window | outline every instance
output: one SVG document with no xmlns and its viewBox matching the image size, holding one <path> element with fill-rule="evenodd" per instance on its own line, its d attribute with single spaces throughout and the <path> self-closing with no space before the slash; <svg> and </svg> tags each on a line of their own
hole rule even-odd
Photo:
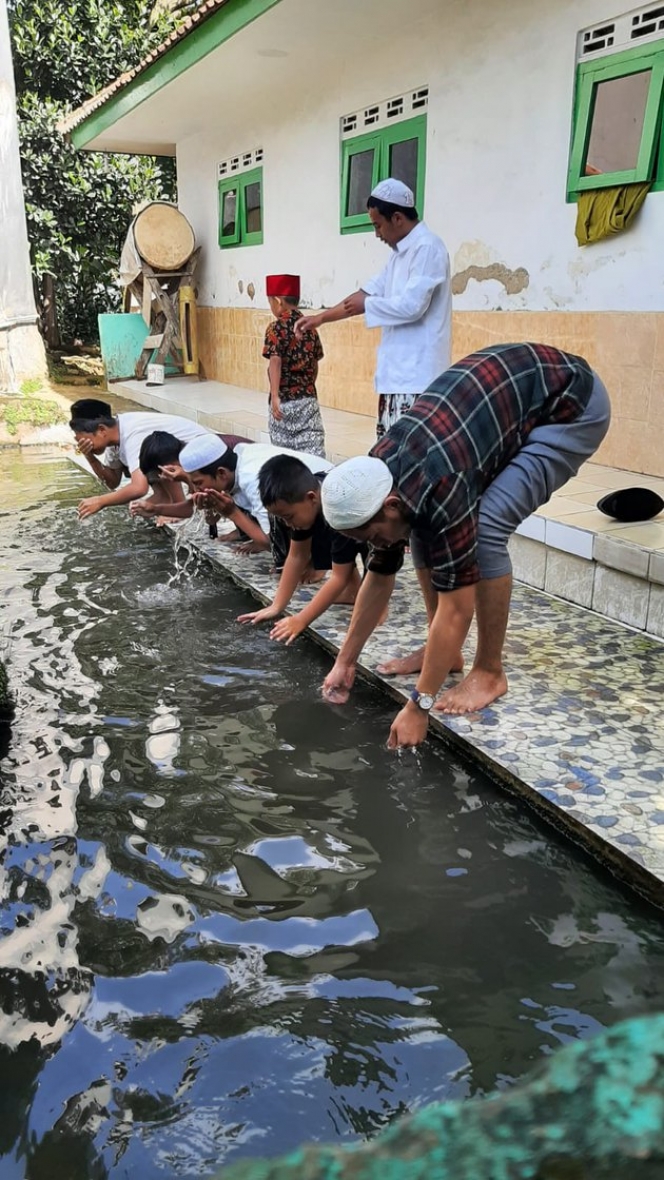
<svg viewBox="0 0 664 1180">
<path fill-rule="evenodd" d="M 664 189 L 664 132 L 663 109 L 664 81 L 664 40 L 658 39 L 646 45 L 580 62 L 577 69 L 574 122 L 568 181 L 568 199 L 573 200 L 580 191 L 642 181 L 653 181 L 653 189 Z"/>
<path fill-rule="evenodd" d="M 342 233 L 360 232 L 372 229 L 366 206 L 371 190 L 381 180 L 391 176 L 401 180 L 414 191 L 418 213 L 423 207 L 426 142 L 426 114 L 418 113 L 427 108 L 429 90 L 424 87 L 374 105 L 344 117 L 341 121 L 341 207 L 340 225 Z"/>
<path fill-rule="evenodd" d="M 263 235 L 262 166 L 232 175 L 225 175 L 218 183 L 219 217 L 219 244 L 221 248 L 236 246 L 254 245 L 263 243 Z"/>
</svg>

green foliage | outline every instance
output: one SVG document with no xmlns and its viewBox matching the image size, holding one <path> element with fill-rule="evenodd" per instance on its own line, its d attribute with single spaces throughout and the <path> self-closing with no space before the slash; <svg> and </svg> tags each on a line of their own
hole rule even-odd
<svg viewBox="0 0 664 1180">
<path fill-rule="evenodd" d="M 44 291 L 43 276 L 54 275 L 59 330 L 64 341 L 98 339 L 97 313 L 119 308 L 120 292 L 115 279 L 121 249 L 136 203 L 154 199 L 174 200 L 175 185 L 174 163 L 171 159 L 77 152 L 55 128 L 59 119 L 126 70 L 137 64 L 170 30 L 174 18 L 162 15 L 150 25 L 151 3 L 142 0 L 8 0 L 17 94 L 22 170 L 33 268 L 38 293 Z"/>
<path fill-rule="evenodd" d="M 29 396 L 37 394 L 42 388 L 42 381 L 38 378 L 27 378 L 21 382 L 20 389 L 21 396 Z"/>
<path fill-rule="evenodd" d="M 19 426 L 24 424 L 36 427 L 44 427 L 67 422 L 67 415 L 64 409 L 56 402 L 33 397 L 25 397 L 0 404 L 0 424 L 4 425 L 9 435 L 14 436 L 18 433 Z"/>
</svg>

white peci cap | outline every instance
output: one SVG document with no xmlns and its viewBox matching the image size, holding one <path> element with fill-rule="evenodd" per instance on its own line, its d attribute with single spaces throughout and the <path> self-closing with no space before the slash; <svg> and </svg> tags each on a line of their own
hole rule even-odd
<svg viewBox="0 0 664 1180">
<path fill-rule="evenodd" d="M 371 192 L 371 196 L 386 202 L 405 208 L 413 208 L 415 204 L 414 192 L 402 182 L 394 178 L 387 178 L 379 183 Z"/>
<path fill-rule="evenodd" d="M 180 453 L 178 460 L 184 471 L 188 473 L 199 470 L 219 460 L 227 451 L 227 445 L 218 435 L 210 433 L 195 438 L 186 444 Z"/>
<path fill-rule="evenodd" d="M 346 461 L 331 470 L 323 481 L 321 491 L 322 508 L 325 519 L 332 528 L 342 531 L 364 527 L 380 510 L 393 487 L 393 479 L 388 467 L 382 460 L 371 456 L 360 456 Z"/>
</svg>

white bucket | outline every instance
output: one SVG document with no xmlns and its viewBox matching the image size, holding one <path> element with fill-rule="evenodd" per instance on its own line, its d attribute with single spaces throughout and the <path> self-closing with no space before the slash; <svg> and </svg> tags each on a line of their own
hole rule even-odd
<svg viewBox="0 0 664 1180">
<path fill-rule="evenodd" d="M 164 366 L 160 364 L 148 364 L 147 369 L 147 385 L 164 385 Z"/>
</svg>

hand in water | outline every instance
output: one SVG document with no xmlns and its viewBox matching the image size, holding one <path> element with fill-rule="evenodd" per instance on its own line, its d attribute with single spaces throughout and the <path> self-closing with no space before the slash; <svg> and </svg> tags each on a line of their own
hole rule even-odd
<svg viewBox="0 0 664 1180">
<path fill-rule="evenodd" d="M 241 615 L 237 618 L 237 622 L 244 624 L 248 623 L 253 625 L 276 618 L 280 612 L 275 610 L 273 606 L 270 605 L 257 611 Z"/>
<path fill-rule="evenodd" d="M 84 520 L 101 510 L 103 506 L 101 497 L 91 497 L 82 500 L 78 506 L 78 514 L 79 520 Z"/>
<path fill-rule="evenodd" d="M 273 628 L 270 633 L 270 638 L 279 642 L 284 642 L 287 646 L 291 645 L 302 632 L 305 628 L 298 622 L 298 616 L 292 616 L 280 620 Z"/>
<path fill-rule="evenodd" d="M 425 739 L 427 735 L 429 717 L 427 712 L 417 707 L 406 705 L 397 715 L 391 727 L 387 744 L 389 749 L 397 749 L 415 747 L 421 744 Z"/>
<path fill-rule="evenodd" d="M 325 700 L 334 704 L 342 704 L 347 702 L 355 679 L 355 666 L 342 664 L 337 661 L 325 680 L 322 687 L 322 694 Z"/>
</svg>

